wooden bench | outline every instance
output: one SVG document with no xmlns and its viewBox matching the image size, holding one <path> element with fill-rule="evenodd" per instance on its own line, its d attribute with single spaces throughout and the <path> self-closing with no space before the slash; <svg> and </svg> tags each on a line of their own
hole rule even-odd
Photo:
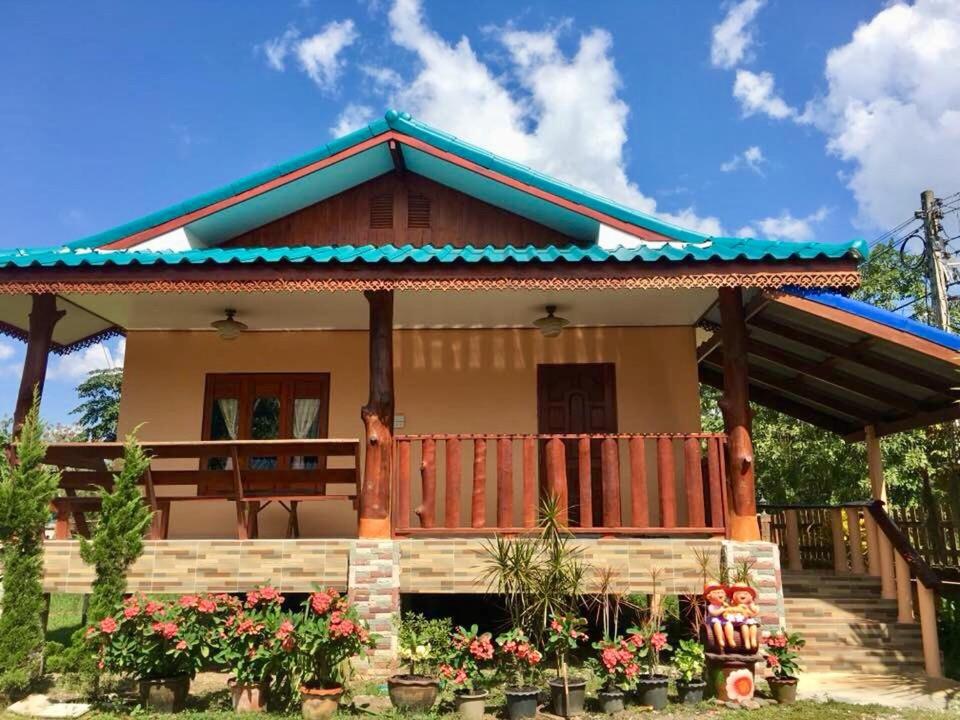
<svg viewBox="0 0 960 720">
<path fill-rule="evenodd" d="M 174 504 L 217 501 L 234 502 L 236 507 L 236 535 L 239 540 L 258 537 L 258 513 L 274 502 L 288 511 L 287 537 L 299 537 L 298 505 L 303 502 L 350 500 L 356 508 L 359 482 L 359 441 L 336 439 L 299 440 L 170 442 L 143 443 L 142 447 L 152 460 L 195 459 L 202 468 L 210 458 L 228 458 L 228 470 L 156 470 L 149 467 L 139 482 L 144 486 L 144 499 L 154 512 L 150 535 L 153 540 L 167 538 L 171 509 Z M 66 494 L 55 499 L 53 504 L 56 515 L 55 538 L 70 538 L 70 517 L 74 518 L 78 533 L 89 536 L 85 513 L 99 511 L 99 497 L 77 495 L 77 491 L 88 491 L 112 487 L 115 475 L 106 469 L 106 462 L 123 457 L 122 443 L 60 443 L 49 445 L 45 461 L 62 469 L 61 486 Z M 250 458 L 256 457 L 286 458 L 303 457 L 317 458 L 317 468 L 248 469 Z M 198 492 L 189 495 L 157 494 L 157 488 L 165 486 L 195 486 Z M 349 458 L 353 467 L 327 468 L 329 458 Z M 350 492 L 331 495 L 327 492 L 328 485 L 350 485 Z"/>
</svg>

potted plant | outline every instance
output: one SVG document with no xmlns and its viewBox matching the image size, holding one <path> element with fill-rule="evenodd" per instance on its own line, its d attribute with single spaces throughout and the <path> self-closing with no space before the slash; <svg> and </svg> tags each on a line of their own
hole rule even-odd
<svg viewBox="0 0 960 720">
<path fill-rule="evenodd" d="M 640 705 L 649 706 L 658 711 L 667 706 L 669 678 L 661 670 L 660 656 L 663 651 L 672 649 L 668 642 L 668 637 L 659 624 L 651 624 L 643 628 L 631 628 L 628 642 L 634 647 L 637 657 L 641 659 L 641 663 L 647 671 L 637 676 L 637 700 Z"/>
<path fill-rule="evenodd" d="M 303 604 L 303 610 L 298 616 L 292 636 L 294 646 L 291 658 L 292 679 L 299 689 L 302 702 L 302 714 L 305 720 L 327 720 L 335 713 L 344 690 L 344 683 L 349 672 L 349 660 L 374 645 L 374 640 L 354 606 L 333 589 L 313 592 Z"/>
<path fill-rule="evenodd" d="M 798 662 L 799 658 L 798 651 L 804 647 L 806 641 L 797 633 L 788 633 L 782 628 L 765 640 L 766 651 L 765 653 L 766 667 L 772 671 L 772 676 L 767 678 L 768 685 L 775 700 L 781 704 L 792 704 L 796 699 L 798 675 L 802 669 Z"/>
<path fill-rule="evenodd" d="M 177 603 L 163 603 L 141 595 L 128 598 L 118 612 L 105 618 L 87 630 L 85 639 L 95 648 L 99 658 L 99 668 L 137 679 L 141 704 L 150 711 L 163 713 L 180 711 L 184 708 L 190 682 L 200 665 L 207 639 L 192 610 Z"/>
<path fill-rule="evenodd" d="M 503 678 L 506 685 L 504 689 L 507 713 L 509 720 L 521 720 L 525 718 L 533 718 L 537 713 L 539 693 L 537 682 L 540 676 L 540 665 L 543 655 L 536 649 L 522 630 L 514 629 L 499 636 L 496 641 L 499 650 L 497 657 L 498 672 Z"/>
<path fill-rule="evenodd" d="M 266 708 L 271 677 L 285 656 L 295 648 L 294 626 L 290 620 L 282 616 L 283 597 L 275 588 L 267 586 L 248 593 L 245 602 L 234 600 L 228 603 L 231 612 L 223 620 L 220 627 L 219 650 L 215 658 L 232 673 L 228 681 L 234 712 L 263 712 Z"/>
<path fill-rule="evenodd" d="M 477 626 L 473 625 L 469 630 L 459 626 L 450 638 L 451 649 L 446 662 L 440 666 L 440 673 L 445 682 L 453 686 L 456 706 L 459 713 L 464 720 L 479 720 L 483 718 L 488 693 L 485 686 L 487 679 L 484 670 L 492 664 L 494 656 L 494 648 L 490 632 L 480 634 Z"/>
<path fill-rule="evenodd" d="M 546 644 L 549 652 L 556 660 L 557 676 L 549 680 L 552 710 L 555 715 L 566 717 L 583 714 L 586 683 L 586 678 L 569 676 L 569 654 L 576 650 L 581 642 L 587 640 L 587 635 L 580 629 L 587 624 L 583 618 L 572 616 L 552 616 L 548 627 Z"/>
<path fill-rule="evenodd" d="M 595 674 L 602 681 L 598 696 L 603 711 L 608 714 L 613 714 L 624 710 L 624 697 L 635 685 L 640 670 L 634 645 L 622 636 L 593 643 L 593 648 L 598 651 L 597 656 L 591 660 Z"/>
<path fill-rule="evenodd" d="M 673 662 L 678 674 L 676 684 L 679 701 L 684 704 L 696 704 L 702 701 L 706 684 L 703 676 L 705 667 L 705 649 L 697 640 L 679 640 L 679 647 L 674 651 Z"/>
<path fill-rule="evenodd" d="M 451 631 L 449 619 L 429 620 L 421 614 L 404 612 L 398 623 L 398 656 L 408 662 L 408 673 L 391 675 L 388 679 L 388 690 L 392 704 L 399 709 L 425 713 L 435 704 L 439 690 L 439 680 L 436 675 L 441 654 L 446 648 L 449 642 Z"/>
</svg>

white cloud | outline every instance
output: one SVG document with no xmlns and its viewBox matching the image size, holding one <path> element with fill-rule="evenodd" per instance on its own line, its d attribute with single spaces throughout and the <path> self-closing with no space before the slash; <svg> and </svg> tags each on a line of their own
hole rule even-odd
<svg viewBox="0 0 960 720">
<path fill-rule="evenodd" d="M 711 62 L 716 67 L 729 69 L 748 59 L 748 55 L 754 40 L 753 30 L 750 26 L 759 11 L 765 4 L 766 0 L 742 0 L 729 6 L 728 12 L 722 21 L 712 28 Z"/>
<path fill-rule="evenodd" d="M 750 146 L 741 153 L 736 154 L 728 161 L 721 164 L 720 169 L 723 172 L 732 172 L 741 168 L 746 168 L 762 176 L 764 175 L 762 167 L 768 161 L 759 146 Z"/>
<path fill-rule="evenodd" d="M 931 187 L 944 196 L 960 189 L 960 64 L 960 3 L 956 0 L 919 0 L 911 6 L 900 2 L 887 7 L 856 29 L 849 42 L 830 51 L 826 63 L 827 91 L 823 97 L 809 104 L 804 116 L 828 135 L 828 151 L 853 164 L 848 183 L 858 203 L 860 224 L 869 227 L 890 227 L 909 217 L 918 204 L 919 191 Z"/>
<path fill-rule="evenodd" d="M 742 237 L 751 237 L 760 236 L 767 238 L 800 241 L 810 240 L 814 238 L 814 226 L 822 222 L 829 213 L 828 208 L 822 207 L 813 213 L 807 216 L 799 218 L 793 216 L 790 212 L 785 210 L 778 216 L 764 218 L 752 221 L 751 227 L 741 228 L 737 234 Z"/>
<path fill-rule="evenodd" d="M 48 380 L 78 381 L 84 379 L 93 370 L 122 367 L 124 363 L 125 349 L 125 338 L 121 338 L 111 347 L 105 341 L 70 354 L 54 358 L 51 363 L 47 374 Z"/>
<path fill-rule="evenodd" d="M 393 92 L 399 89 L 403 83 L 402 77 L 392 68 L 367 65 L 361 65 L 360 70 L 373 82 L 375 91 L 384 92 Z"/>
<path fill-rule="evenodd" d="M 0 362 L 10 359 L 15 354 L 15 350 L 13 346 L 6 342 L 0 341 Z"/>
<path fill-rule="evenodd" d="M 298 44 L 296 50 L 302 69 L 322 90 L 330 90 L 334 88 L 344 63 L 339 56 L 344 49 L 354 43 L 359 36 L 351 19 L 341 21 L 331 21 L 318 33 L 302 40 Z"/>
<path fill-rule="evenodd" d="M 701 216 L 691 207 L 672 214 L 661 211 L 654 199 L 646 195 L 629 179 L 624 156 L 629 108 L 620 96 L 620 78 L 611 55 L 612 38 L 608 32 L 595 28 L 580 35 L 576 51 L 569 56 L 559 48 L 559 36 L 570 27 L 566 22 L 538 32 L 498 29 L 490 32 L 506 49 L 509 75 L 497 74 L 478 57 L 466 36 L 450 44 L 427 25 L 419 0 L 396 0 L 388 15 L 392 41 L 416 55 L 419 63 L 415 74 L 390 93 L 392 104 L 435 126 L 513 160 L 684 227 L 720 235 L 723 229 L 717 218 Z"/>
<path fill-rule="evenodd" d="M 747 117 L 759 113 L 767 115 L 775 119 L 782 119 L 796 117 L 796 110 L 791 107 L 776 93 L 774 76 L 769 72 L 754 73 L 748 70 L 738 69 L 736 73 L 733 91 L 733 95 L 740 103 L 743 115 Z"/>
<path fill-rule="evenodd" d="M 359 35 L 352 19 L 328 22 L 318 33 L 301 39 L 299 29 L 291 26 L 281 35 L 267 41 L 260 46 L 269 67 L 280 72 L 285 70 L 288 56 L 295 56 L 301 68 L 321 90 L 329 91 L 334 89 L 344 65 L 341 53 L 358 39 Z"/>
<path fill-rule="evenodd" d="M 337 119 L 335 124 L 329 129 L 333 137 L 340 137 L 367 124 L 374 116 L 374 110 L 370 106 L 359 104 L 350 103 L 342 110 Z"/>
</svg>

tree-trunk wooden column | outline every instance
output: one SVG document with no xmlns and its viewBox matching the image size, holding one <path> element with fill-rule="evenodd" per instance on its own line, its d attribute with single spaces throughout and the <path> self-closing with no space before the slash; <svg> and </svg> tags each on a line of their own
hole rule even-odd
<svg viewBox="0 0 960 720">
<path fill-rule="evenodd" d="M 387 538 L 391 537 L 390 502 L 394 405 L 393 364 L 393 291 L 368 291 L 364 293 L 369 305 L 369 400 L 361 410 L 361 417 L 364 423 L 366 448 L 363 480 L 360 494 L 358 536 L 364 538 Z"/>
<path fill-rule="evenodd" d="M 66 312 L 56 309 L 56 296 L 49 294 L 33 294 L 32 299 L 32 308 L 29 318 L 29 334 L 21 379 L 13 419 L 13 436 L 17 435 L 32 405 L 35 391 L 38 398 L 42 395 L 54 327 Z"/>
<path fill-rule="evenodd" d="M 747 332 L 740 288 L 720 288 L 718 292 L 723 344 L 723 377 L 724 391 L 720 404 L 728 437 L 730 500 L 728 523 L 731 540 L 752 541 L 761 539 L 756 509 L 754 458 L 751 436 L 752 420 L 749 405 L 747 354 Z"/>
</svg>

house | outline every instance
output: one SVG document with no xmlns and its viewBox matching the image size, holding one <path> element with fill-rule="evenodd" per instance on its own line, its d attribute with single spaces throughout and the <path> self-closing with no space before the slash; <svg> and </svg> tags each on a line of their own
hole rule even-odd
<svg viewBox="0 0 960 720">
<path fill-rule="evenodd" d="M 119 431 L 135 433 L 156 459 L 143 481 L 146 500 L 157 512 L 147 551 L 130 576 L 131 588 L 162 592 L 238 591 L 269 580 L 294 593 L 321 583 L 350 588 L 390 648 L 391 619 L 403 593 L 479 592 L 480 538 L 493 532 L 517 534 L 536 525 L 540 498 L 554 495 L 590 558 L 613 567 L 631 590 L 649 588 L 651 566 L 664 570 L 663 592 L 692 592 L 700 581 L 697 551 L 728 562 L 754 558 L 768 622 L 784 618 L 777 546 L 760 539 L 748 399 L 876 446 L 881 435 L 956 417 L 957 338 L 843 297 L 857 285 L 866 244 L 710 237 L 682 229 L 500 158 L 393 110 L 381 120 L 297 158 L 113 229 L 61 247 L 0 252 L 0 331 L 29 343 L 14 422 L 21 423 L 35 387 L 41 392 L 49 353 L 67 353 L 119 333 L 127 339 Z M 121 454 L 117 443 L 51 445 L 48 460 L 67 469 L 58 509 L 58 539 L 48 543 L 46 588 L 82 592 L 90 580 L 70 533 L 83 531 L 97 500 L 77 493 L 111 481 L 105 464 Z M 725 433 L 703 433 L 700 426 L 699 383 L 723 389 Z M 872 552 L 883 546 L 884 535 L 865 517 Z"/>
</svg>

